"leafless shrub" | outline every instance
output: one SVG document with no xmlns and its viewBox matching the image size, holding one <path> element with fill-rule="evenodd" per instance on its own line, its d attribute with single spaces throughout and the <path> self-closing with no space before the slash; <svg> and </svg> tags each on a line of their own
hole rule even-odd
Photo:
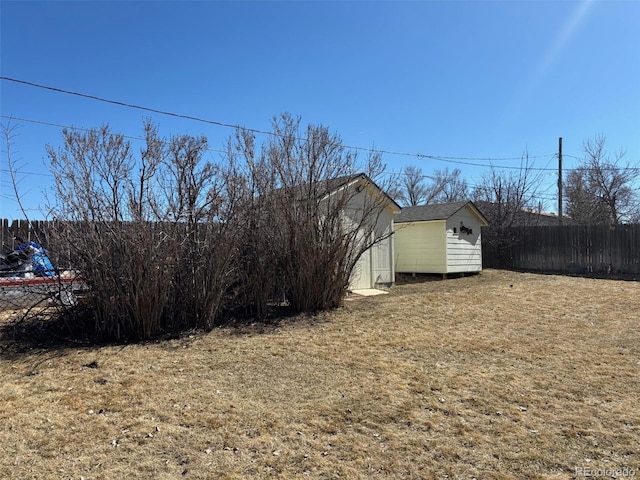
<svg viewBox="0 0 640 480">
<path fill-rule="evenodd" d="M 384 197 L 364 194 L 364 188 L 371 188 L 369 177 L 357 173 L 364 170 L 375 177 L 384 170 L 379 153 L 372 153 L 362 166 L 357 154 L 343 147 L 341 139 L 325 127 L 309 125 L 303 130 L 298 119 L 286 114 L 274 119 L 272 136 L 258 154 L 252 134 L 246 131 L 238 132 L 230 149 L 244 165 L 247 200 L 244 216 L 248 229 L 244 246 L 245 278 L 245 295 L 253 299 L 253 307 L 257 313 L 262 313 L 269 298 L 281 294 L 295 311 L 314 311 L 338 306 L 347 291 L 351 274 L 360 256 L 375 243 L 387 240 L 391 232 L 378 230 L 378 218 L 384 211 Z"/>
<path fill-rule="evenodd" d="M 54 175 L 57 203 L 52 209 L 52 215 L 60 222 L 59 235 L 68 249 L 71 263 L 91 286 L 95 334 L 111 338 L 150 338 L 163 331 L 190 328 L 211 328 L 221 307 L 235 245 L 228 227 L 234 200 L 222 179 L 219 167 L 201 159 L 208 143 L 204 137 L 176 136 L 167 141 L 159 137 L 156 127 L 148 122 L 144 126 L 147 143 L 136 161 L 130 143 L 107 127 L 83 133 L 63 129 L 63 146 L 57 150 L 48 145 L 51 170 Z"/>
<path fill-rule="evenodd" d="M 390 199 L 371 181 L 384 171 L 380 155 L 374 152 L 362 163 L 356 153 L 343 147 L 340 138 L 321 125 L 301 128 L 299 119 L 286 114 L 274 120 L 271 138 L 257 151 L 253 134 L 240 128 L 229 141 L 227 158 L 216 163 L 203 160 L 207 139 L 185 135 L 162 139 L 152 123 L 144 123 L 146 142 L 138 157 L 127 140 L 105 127 L 84 133 L 63 129 L 63 146 L 57 150 L 48 145 L 51 170 L 56 178 L 56 203 L 50 211 L 59 223 L 56 243 L 69 253 L 68 260 L 91 286 L 92 330 L 96 335 L 112 338 L 152 338 L 162 332 L 215 326 L 225 313 L 267 317 L 273 304 L 286 302 L 295 312 L 319 310 L 338 306 L 347 291 L 351 275 L 361 255 L 375 243 L 390 241 L 389 222 L 377 222 L 382 215 L 392 215 L 386 208 Z"/>
</svg>

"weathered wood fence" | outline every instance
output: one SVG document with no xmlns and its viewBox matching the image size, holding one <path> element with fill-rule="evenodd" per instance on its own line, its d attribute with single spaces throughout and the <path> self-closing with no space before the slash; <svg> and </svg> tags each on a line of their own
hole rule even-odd
<svg viewBox="0 0 640 480">
<path fill-rule="evenodd" d="M 7 219 L 0 219 L 0 242 L 4 251 L 10 250 L 20 242 L 15 240 L 18 237 L 25 241 L 34 241 L 48 248 L 49 234 L 50 230 L 53 226 L 53 222 L 45 221 L 38 221 L 16 220 L 11 221 Z"/>
<path fill-rule="evenodd" d="M 508 230 L 505 234 L 512 240 L 506 250 L 496 251 L 483 241 L 483 268 L 508 268 L 522 270 L 569 273 L 620 274 L 640 275 L 640 223 L 626 225 L 573 225 L 516 227 Z M 17 244 L 15 236 L 27 241 L 34 240 L 48 250 L 53 259 L 60 257 L 54 246 L 49 244 L 49 237 L 54 222 L 0 219 L 0 240 L 3 252 L 10 250 Z M 484 235 L 491 227 L 482 230 Z"/>
<path fill-rule="evenodd" d="M 49 221 L 36 221 L 0 219 L 0 238 L 1 252 L 4 253 L 11 251 L 16 246 L 21 243 L 20 240 L 27 241 L 33 241 L 39 244 L 45 248 L 49 257 L 57 268 L 64 269 L 70 267 L 69 256 L 69 252 L 54 244 L 56 239 L 53 230 L 56 223 Z"/>
<path fill-rule="evenodd" d="M 640 223 L 626 225 L 576 225 L 520 227 L 509 229 L 506 235 L 512 240 L 505 251 L 497 252 L 488 245 L 483 245 L 483 263 L 486 268 L 504 267 L 513 269 L 585 274 L 640 274 Z"/>
</svg>

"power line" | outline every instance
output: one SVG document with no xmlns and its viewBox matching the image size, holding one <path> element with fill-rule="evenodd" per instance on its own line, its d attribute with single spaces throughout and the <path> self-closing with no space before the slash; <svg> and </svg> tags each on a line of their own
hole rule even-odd
<svg viewBox="0 0 640 480">
<path fill-rule="evenodd" d="M 21 175 L 42 176 L 49 177 L 53 177 L 54 175 L 46 173 L 31 172 L 19 170 L 17 170 L 14 172 Z M 12 171 L 8 169 L 0 169 L 0 172 L 8 174 L 12 174 Z"/>
<path fill-rule="evenodd" d="M 10 115 L 0 115 L 1 118 L 5 118 L 10 120 L 14 120 L 37 124 L 72 130 L 87 131 L 87 132 L 92 130 L 92 128 L 86 127 L 80 127 L 70 126 L 48 122 L 30 119 L 23 118 Z M 145 141 L 146 139 L 142 137 L 135 136 L 123 134 L 118 134 L 125 138 L 132 140 L 141 141 Z M 205 151 L 220 153 L 227 153 L 227 151 L 218 149 L 206 148 Z M 168 141 L 161 141 L 160 143 L 167 145 L 171 142 Z"/>
<path fill-rule="evenodd" d="M 522 157 L 513 157 L 493 158 L 437 156 L 421 154 L 415 154 L 374 149 L 366 149 L 363 147 L 353 147 L 345 146 L 345 148 L 358 149 L 390 155 L 403 156 L 408 156 L 438 160 L 450 163 L 484 167 L 496 167 L 495 165 L 489 164 L 482 164 L 464 161 L 463 160 L 471 160 L 475 159 L 490 160 L 522 160 Z M 64 128 L 72 130 L 89 131 L 93 129 L 86 127 L 77 127 L 48 122 L 9 115 L 0 115 L 1 118 L 26 122 L 59 128 Z M 500 169 L 509 169 L 522 170 L 527 169 L 531 170 L 550 171 L 555 170 L 550 168 L 542 168 L 515 166 L 499 166 Z M 122 134 L 124 138 L 141 141 L 145 141 L 145 138 Z M 205 150 L 220 153 L 227 153 L 225 150 L 208 148 Z M 553 158 L 555 154 L 550 155 L 544 155 L 527 158 L 545 158 L 549 157 Z M 267 132 L 263 132 L 273 135 L 273 133 Z M 167 144 L 167 141 L 161 143 Z"/>
<path fill-rule="evenodd" d="M 490 168 L 518 170 L 524 170 L 541 171 L 554 170 L 547 168 L 528 167 L 518 166 L 498 166 L 491 164 L 485 164 L 470 162 L 461 160 L 452 160 L 457 157 L 445 157 L 430 155 L 418 154 L 420 153 L 413 154 L 409 153 L 380 150 L 375 150 L 381 153 L 400 156 L 410 156 L 423 159 L 429 159 L 441 161 L 449 163 Z M 478 158 L 478 160 L 490 161 L 497 160 L 523 160 L 523 157 L 514 157 L 510 158 L 501 158 L 497 159 L 487 158 Z M 526 157 L 530 159 L 541 158 L 547 158 L 548 154 L 541 156 Z"/>
<path fill-rule="evenodd" d="M 89 99 L 102 102 L 145 111 L 209 124 L 228 128 L 241 129 L 252 133 L 261 134 L 272 136 L 280 136 L 272 132 L 266 131 L 218 121 L 206 119 L 199 117 L 171 112 L 115 100 L 107 99 L 102 97 L 68 90 L 27 81 L 4 76 L 0 76 L 0 79 L 37 88 L 48 90 Z M 473 166 L 488 167 L 494 167 L 490 164 L 471 163 L 472 160 L 483 161 L 493 161 L 522 160 L 523 156 L 517 157 L 504 157 L 500 158 L 480 157 L 465 157 L 443 156 L 416 153 L 412 153 L 378 149 L 365 147 L 342 145 L 346 149 L 356 150 L 398 156 L 407 156 Z M 548 157 L 549 155 L 527 157 L 531 159 Z M 522 169 L 522 167 L 515 167 L 505 166 L 500 168 L 517 169 Z"/>
<path fill-rule="evenodd" d="M 557 153 L 549 155 L 529 157 L 527 158 L 550 158 L 543 168 L 520 166 L 501 166 L 480 164 L 461 161 L 462 160 L 450 161 L 454 163 L 489 168 L 523 170 L 547 172 L 556 172 L 556 168 L 549 168 L 548 165 L 553 159 L 557 157 Z M 47 126 L 72 130 L 91 131 L 93 128 L 71 126 L 10 115 L 0 115 L 0 118 L 2 118 Z M 426 158 L 447 161 L 450 159 L 463 159 L 466 157 L 441 157 L 428 155 L 386 151 L 372 149 L 371 151 L 379 152 L 391 155 L 395 155 L 414 156 L 420 158 Z M 621 171 L 635 171 L 640 172 L 640 167 L 609 167 L 602 170 Z M 138 141 L 145 141 L 146 139 L 141 137 L 123 134 L 118 134 L 125 138 Z M 207 147 L 206 151 L 218 153 L 227 153 L 226 150 L 215 149 Z M 19 172 L 28 175 L 35 175 L 48 176 L 47 174 L 31 172 Z M 407 175 L 401 171 L 399 172 L 385 172 L 386 174 L 395 175 Z M 580 160 L 579 157 L 574 156 L 563 153 L 563 156 L 574 158 Z M 160 141 L 165 145 L 171 143 L 168 141 Z M 423 175 L 423 177 L 433 179 L 430 175 Z M 501 158 L 497 160 L 506 160 L 510 158 Z M 364 148 L 362 147 L 344 147 L 347 148 Z M 473 159 L 473 157 L 467 157 L 466 158 Z M 1 170 L 7 173 L 7 170 Z"/>
<path fill-rule="evenodd" d="M 4 76 L 0 76 L 0 79 L 9 81 L 34 87 L 48 90 L 98 101 L 126 107 L 174 117 L 206 123 L 231 128 L 240 128 L 240 126 L 211 120 L 203 119 L 198 117 L 170 112 L 148 107 L 128 103 L 104 98 L 93 95 L 72 91 L 27 81 Z M 255 129 L 245 128 L 245 130 L 255 133 L 269 133 Z"/>
<path fill-rule="evenodd" d="M 54 177 L 54 175 L 49 173 L 41 173 L 25 171 L 21 170 L 17 172 L 19 175 L 36 176 Z M 546 192 L 554 185 L 550 185 L 544 190 L 543 190 L 536 195 L 538 197 L 543 197 L 551 199 L 556 197 Z M 477 183 L 471 183 L 467 181 L 463 177 L 462 181 L 463 180 L 469 188 L 480 188 L 484 186 Z M 399 176 L 408 174 L 404 172 L 387 171 L 383 174 L 387 176 L 395 175 Z M 435 180 L 435 177 L 430 175 L 421 175 L 421 177 L 431 180 Z M 0 169 L 0 172 L 5 173 L 10 173 L 9 169 Z"/>
</svg>

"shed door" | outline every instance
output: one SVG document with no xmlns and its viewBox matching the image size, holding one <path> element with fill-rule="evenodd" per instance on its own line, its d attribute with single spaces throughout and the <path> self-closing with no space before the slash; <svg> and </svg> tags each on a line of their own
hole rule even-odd
<svg viewBox="0 0 640 480">
<path fill-rule="evenodd" d="M 353 290 L 358 289 L 367 289 L 371 288 L 371 249 L 367 249 L 361 256 L 356 264 L 351 276 L 350 288 Z"/>
</svg>

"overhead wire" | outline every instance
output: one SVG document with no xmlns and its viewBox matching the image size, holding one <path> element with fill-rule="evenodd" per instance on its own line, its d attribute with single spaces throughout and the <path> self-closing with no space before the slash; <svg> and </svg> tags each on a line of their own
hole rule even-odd
<svg viewBox="0 0 640 480">
<path fill-rule="evenodd" d="M 343 145 L 343 148 L 395 156 L 402 156 L 440 161 L 455 164 L 488 168 L 550 172 L 557 170 L 548 166 L 551 160 L 557 157 L 557 153 L 537 156 L 503 157 L 466 157 L 444 156 L 388 150 L 357 146 Z M 184 119 L 228 128 L 241 129 L 256 134 L 262 134 L 272 136 L 279 136 L 276 133 L 229 123 L 197 117 L 192 115 L 187 115 L 105 98 L 94 95 L 78 92 L 0 75 L 0 79 L 33 87 L 116 105 Z M 475 161 L 510 161 L 517 160 L 524 161 L 538 158 L 551 158 L 543 168 L 526 165 L 514 166 L 505 165 L 497 166 L 493 164 L 478 163 Z M 47 122 L 17 117 L 4 115 L 0 117 L 55 127 L 87 131 L 92 129 L 82 127 L 73 127 Z M 640 167 L 616 167 L 611 170 L 623 170 L 640 171 Z M 123 135 L 124 138 L 140 141 L 144 141 L 144 138 L 127 135 Z M 19 172 L 23 174 L 47 176 L 47 174 L 31 172 Z M 227 153 L 223 150 L 207 148 L 208 152 Z M 564 153 L 565 157 L 582 160 L 578 157 Z M 388 172 L 389 174 L 402 175 L 402 172 Z M 549 190 L 554 185 L 549 185 L 545 191 Z M 425 174 L 425 178 L 433 178 Z M 2 170 L 7 174 L 7 170 Z"/>
<path fill-rule="evenodd" d="M 547 172 L 556 172 L 557 169 L 548 167 L 549 163 L 557 157 L 556 153 L 544 155 L 532 156 L 523 155 L 516 157 L 466 157 L 446 156 L 418 153 L 414 153 L 349 145 L 340 145 L 346 149 L 376 153 L 393 156 L 400 156 L 439 161 L 447 163 L 470 166 L 511 170 Z M 83 93 L 4 76 L 0 76 L 0 79 L 32 87 L 79 97 L 110 104 L 203 123 L 226 128 L 238 129 L 257 134 L 279 137 L 277 133 L 230 123 L 207 119 L 191 115 L 182 114 L 159 109 L 111 99 L 104 98 L 99 96 Z M 67 126 L 49 122 L 5 115 L 0 115 L 2 118 L 60 128 L 85 131 L 90 131 L 92 128 Z M 518 160 L 522 162 L 540 158 L 550 158 L 544 167 L 535 167 L 527 165 L 514 166 L 508 165 L 497 166 L 492 163 L 477 163 L 481 162 L 512 161 Z M 556 186 L 550 183 L 545 189 L 537 193 L 536 197 L 556 200 L 557 196 L 547 192 Z M 630 167 L 620 167 L 616 166 L 608 168 L 608 170 L 640 172 L 640 166 Z M 48 173 L 28 172 L 20 170 L 19 175 L 54 176 Z M 128 135 L 121 135 L 125 138 L 144 142 L 145 138 Z M 226 153 L 226 150 L 206 148 L 207 152 Z M 564 152 L 563 156 L 577 160 L 584 159 Z M 396 172 L 389 171 L 384 174 L 395 175 L 406 175 L 404 171 Z M 1 191 L 0 197 L 7 200 L 13 198 Z M 470 188 L 477 188 L 482 185 L 467 183 Z M 1 173 L 12 173 L 6 169 L 0 169 Z M 433 180 L 433 176 L 423 175 L 423 177 Z"/>
<path fill-rule="evenodd" d="M 525 165 L 515 166 L 504 165 L 497 167 L 493 164 L 476 163 L 475 161 L 502 161 L 525 160 L 550 157 L 555 158 L 556 154 L 549 155 L 510 157 L 466 157 L 444 156 L 388 150 L 357 146 L 343 145 L 343 148 L 395 156 L 403 156 L 433 160 L 456 164 L 480 167 L 516 170 L 543 171 L 555 171 L 555 168 L 548 168 L 548 164 L 542 168 Z M 276 133 L 229 123 L 192 116 L 105 98 L 94 95 L 78 92 L 5 76 L 0 76 L 0 79 L 33 87 L 116 105 L 189 120 L 235 129 L 242 129 L 252 133 L 273 136 L 279 136 Z M 18 120 L 65 128 L 72 128 L 82 130 L 90 130 L 82 127 L 71 127 L 40 121 L 2 115 L 3 118 L 14 118 Z M 633 171 L 640 172 L 640 167 L 616 167 L 609 167 L 609 170 Z M 122 135 L 126 138 L 145 141 L 140 137 Z M 564 153 L 565 157 L 581 160 L 580 157 Z M 222 150 L 207 148 L 207 151 L 226 153 Z"/>
<path fill-rule="evenodd" d="M 125 107 L 204 123 L 229 128 L 240 129 L 257 134 L 262 134 L 270 136 L 280 136 L 274 132 L 213 120 L 158 109 L 105 98 L 94 95 L 59 88 L 19 79 L 4 76 L 0 76 L 0 80 L 4 80 L 33 87 L 107 103 Z M 347 149 L 398 156 L 407 156 L 419 158 L 436 160 L 444 162 L 484 167 L 490 167 L 494 165 L 474 163 L 470 161 L 505 161 L 522 160 L 524 156 L 512 157 L 457 157 L 405 152 L 349 145 L 341 145 Z M 538 156 L 530 156 L 529 159 L 541 158 L 545 158 L 549 155 L 542 155 Z M 521 167 L 515 167 L 505 166 L 500 168 L 518 169 Z"/>
<path fill-rule="evenodd" d="M 90 131 L 92 128 L 69 126 L 48 122 L 12 116 L 0 115 L 0 117 L 15 120 L 55 127 L 60 128 L 65 128 L 73 130 Z M 555 200 L 558 196 L 547 192 L 556 187 L 555 183 L 549 183 L 545 189 L 537 193 L 536 197 L 547 200 Z M 44 173 L 19 170 L 17 173 L 21 175 L 35 176 L 54 177 L 49 173 Z M 544 175 L 548 175 L 556 169 L 546 168 L 552 160 L 558 156 L 555 153 L 549 156 L 549 159 L 544 168 L 540 169 L 548 173 Z M 404 170 L 398 171 L 386 171 L 383 175 L 393 175 L 397 176 L 408 175 Z M 144 141 L 146 138 L 123 134 L 119 134 L 126 138 L 138 141 Z M 466 177 L 464 180 L 469 188 L 479 188 L 483 186 L 476 183 L 470 183 Z M 420 177 L 431 180 L 437 179 L 432 175 L 428 175 L 424 174 Z M 225 153 L 225 151 L 216 149 L 207 148 L 206 150 L 221 153 Z M 0 169 L 0 172 L 10 174 L 10 170 L 6 169 Z M 165 144 L 168 144 L 168 141 L 161 141 Z M 4 194 L 2 195 L 6 198 L 10 198 Z"/>
<path fill-rule="evenodd" d="M 414 154 L 403 152 L 395 152 L 386 150 L 372 149 L 368 149 L 370 151 L 388 155 L 404 156 L 408 156 L 438 160 L 451 163 L 464 165 L 503 169 L 547 171 L 555 171 L 555 169 L 517 166 L 498 166 L 491 164 L 483 164 L 464 161 L 462 159 L 495 160 L 523 160 L 523 157 L 504 157 L 500 158 L 478 157 L 444 157 L 432 155 L 420 154 Z M 71 126 L 10 115 L 0 115 L 0 118 L 19 121 L 72 130 L 90 131 L 93 128 Z M 145 138 L 124 134 L 120 134 L 125 138 L 144 142 Z M 525 157 L 531 159 L 553 157 L 557 154 L 553 154 Z M 219 153 L 227 153 L 225 150 L 215 149 L 207 147 L 207 151 Z M 364 147 L 355 147 L 343 146 L 347 149 L 364 149 Z M 163 141 L 166 145 L 169 142 Z"/>
<path fill-rule="evenodd" d="M 0 115 L 1 118 L 42 125 L 72 130 L 89 131 L 93 129 L 87 127 L 78 127 L 20 117 L 5 115 Z M 510 167 L 522 170 L 526 169 L 530 170 L 543 171 L 548 175 L 552 172 L 556 172 L 555 168 L 548 168 L 549 163 L 555 158 L 557 158 L 557 153 L 545 156 L 539 156 L 535 158 L 548 157 L 549 159 L 543 168 L 526 167 Z M 549 200 L 557 198 L 557 196 L 547 193 L 550 189 L 556 188 L 556 185 L 550 183 L 545 190 L 538 193 L 537 197 L 545 198 Z M 53 177 L 53 174 L 20 170 L 18 173 L 22 175 Z M 126 134 L 118 134 L 125 138 L 138 141 L 145 141 L 145 138 Z M 399 171 L 386 171 L 383 175 L 393 175 L 400 176 L 409 174 L 401 170 Z M 206 151 L 221 153 L 226 153 L 226 151 L 218 149 L 207 148 Z M 467 185 L 471 188 L 478 188 L 482 186 L 475 183 L 469 183 L 467 180 Z M 436 178 L 432 175 L 428 175 L 424 174 L 420 177 L 432 180 Z M 1 173 L 12 173 L 7 169 L 0 169 Z M 488 165 L 500 169 L 506 168 L 504 166 L 500 166 Z M 162 143 L 167 144 L 170 142 L 162 140 Z"/>
<path fill-rule="evenodd" d="M 48 122 L 18 117 L 11 115 L 0 115 L 0 118 L 4 118 L 9 120 L 13 120 L 49 126 L 71 130 L 88 131 L 94 130 L 89 127 L 81 127 L 71 126 Z M 127 139 L 139 141 L 144 141 L 147 140 L 143 137 L 141 137 L 124 134 L 119 133 L 122 137 Z M 224 150 L 211 148 L 207 147 L 205 151 L 220 153 L 228 153 Z M 163 140 L 161 143 L 167 145 L 171 142 Z"/>
</svg>

